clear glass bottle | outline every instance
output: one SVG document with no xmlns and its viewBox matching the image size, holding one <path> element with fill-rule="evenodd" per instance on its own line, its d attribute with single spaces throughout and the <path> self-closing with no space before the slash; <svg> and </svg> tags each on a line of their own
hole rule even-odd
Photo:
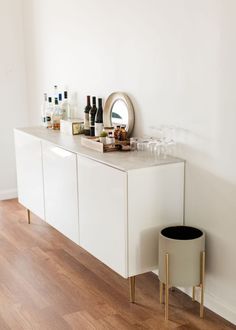
<svg viewBox="0 0 236 330">
<path fill-rule="evenodd" d="M 47 114 L 48 123 L 47 128 L 52 128 L 52 120 L 53 106 L 52 97 L 48 97 L 48 101 Z"/>
<path fill-rule="evenodd" d="M 63 114 L 63 119 L 67 120 L 68 119 L 72 119 L 72 111 L 71 106 L 68 100 L 68 92 L 66 91 L 64 91 L 64 101 L 62 102 L 62 106 L 61 106 Z"/>
<path fill-rule="evenodd" d="M 59 96 L 58 87 L 57 85 L 54 85 L 54 106 L 55 104 L 55 99 L 58 99 Z"/>
<path fill-rule="evenodd" d="M 48 105 L 47 98 L 47 93 L 44 93 L 44 98 L 43 103 L 41 109 L 41 122 L 42 126 L 47 127 L 47 119 L 46 114 Z"/>
<path fill-rule="evenodd" d="M 58 103 L 58 99 L 56 98 L 55 97 L 54 106 L 54 107 L 52 115 L 52 129 L 56 130 L 60 130 L 60 121 L 62 118 L 62 111 Z"/>
<path fill-rule="evenodd" d="M 44 127 L 49 128 L 51 128 L 51 111 L 50 104 L 49 100 L 52 98 L 47 98 L 46 106 L 45 108 L 44 119 L 45 117 Z"/>
</svg>

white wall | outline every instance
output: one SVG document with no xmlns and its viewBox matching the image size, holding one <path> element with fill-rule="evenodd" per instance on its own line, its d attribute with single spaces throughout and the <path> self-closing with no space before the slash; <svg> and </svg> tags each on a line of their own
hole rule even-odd
<svg viewBox="0 0 236 330">
<path fill-rule="evenodd" d="M 25 126 L 27 122 L 26 96 L 25 83 L 24 49 L 23 38 L 23 23 L 22 0 L 0 0 L 0 42 L 1 46 L 0 55 L 0 98 L 1 102 L 0 109 L 0 200 L 9 198 L 16 197 L 16 184 L 15 161 L 13 135 L 13 128 L 19 126 Z"/>
<path fill-rule="evenodd" d="M 235 153 L 236 139 L 236 60 L 235 20 L 236 0 L 98 0 L 25 0 L 25 6 L 27 42 L 28 83 L 31 109 L 31 124 L 39 123 L 39 107 L 42 97 L 42 93 L 56 83 L 69 86 L 71 91 L 77 92 L 80 110 L 84 104 L 86 93 L 105 96 L 112 92 L 121 90 L 127 92 L 131 97 L 135 106 L 136 118 L 135 134 L 140 135 L 146 134 L 151 135 L 155 132 L 154 128 L 161 124 L 175 125 L 179 145 L 178 155 L 187 159 L 186 223 L 204 228 L 207 233 L 207 262 L 206 305 L 236 324 L 236 265 L 235 261 L 236 245 L 235 241 L 236 223 L 236 157 Z"/>
</svg>

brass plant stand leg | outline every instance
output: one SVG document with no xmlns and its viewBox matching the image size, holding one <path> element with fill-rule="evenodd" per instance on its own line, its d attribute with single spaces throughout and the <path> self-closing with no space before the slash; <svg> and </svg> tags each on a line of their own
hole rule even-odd
<svg viewBox="0 0 236 330">
<path fill-rule="evenodd" d="M 203 251 L 201 255 L 201 282 L 200 287 L 201 291 L 200 306 L 200 317 L 203 318 L 204 316 L 204 293 L 205 271 L 205 251 Z"/>
<path fill-rule="evenodd" d="M 169 257 L 168 253 L 166 253 L 165 258 L 165 276 L 166 274 L 165 281 L 165 319 L 167 322 L 168 318 L 168 314 L 169 300 Z"/>
<path fill-rule="evenodd" d="M 195 301 L 195 286 L 193 286 L 192 291 L 192 301 Z"/>
<path fill-rule="evenodd" d="M 27 209 L 27 212 L 28 224 L 32 223 L 31 222 L 30 211 L 31 210 Z"/>
<path fill-rule="evenodd" d="M 163 297 L 164 283 L 160 282 L 160 304 L 164 303 L 163 302 Z"/>
<path fill-rule="evenodd" d="M 135 276 L 131 276 L 133 277 L 129 277 L 129 283 L 130 297 L 130 301 L 131 303 L 135 303 Z"/>
</svg>

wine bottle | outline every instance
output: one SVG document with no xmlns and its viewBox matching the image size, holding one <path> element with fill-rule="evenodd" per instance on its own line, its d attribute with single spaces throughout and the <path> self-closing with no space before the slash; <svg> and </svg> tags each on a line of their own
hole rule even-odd
<svg viewBox="0 0 236 330">
<path fill-rule="evenodd" d="M 90 136 L 95 136 L 95 118 L 97 110 L 96 103 L 96 97 L 93 96 L 92 99 L 92 107 L 89 113 L 89 118 L 90 132 Z"/>
<path fill-rule="evenodd" d="M 86 136 L 90 135 L 90 130 L 89 115 L 91 108 L 90 100 L 90 96 L 87 96 L 87 104 L 84 110 L 84 132 Z"/>
<path fill-rule="evenodd" d="M 101 133 L 103 129 L 103 111 L 102 102 L 102 98 L 98 98 L 98 108 L 95 119 L 95 136 L 100 136 Z"/>
</svg>

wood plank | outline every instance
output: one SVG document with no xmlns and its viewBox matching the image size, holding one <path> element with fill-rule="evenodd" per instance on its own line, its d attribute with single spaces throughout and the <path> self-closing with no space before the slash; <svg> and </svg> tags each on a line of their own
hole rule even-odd
<svg viewBox="0 0 236 330">
<path fill-rule="evenodd" d="M 164 308 L 159 303 L 159 282 L 157 276 L 152 273 L 143 274 L 137 277 L 136 286 L 137 304 L 130 304 L 128 300 L 128 281 L 124 279 L 34 215 L 32 215 L 32 223 L 28 226 L 26 211 L 16 200 L 0 202 L 0 329 L 53 329 L 57 330 L 78 329 L 119 329 L 164 329 L 195 330 L 232 330 L 236 327 L 207 309 L 203 320 L 199 318 L 199 304 L 191 301 L 190 297 L 177 290 L 170 293 L 170 322 L 164 322 Z"/>
</svg>

